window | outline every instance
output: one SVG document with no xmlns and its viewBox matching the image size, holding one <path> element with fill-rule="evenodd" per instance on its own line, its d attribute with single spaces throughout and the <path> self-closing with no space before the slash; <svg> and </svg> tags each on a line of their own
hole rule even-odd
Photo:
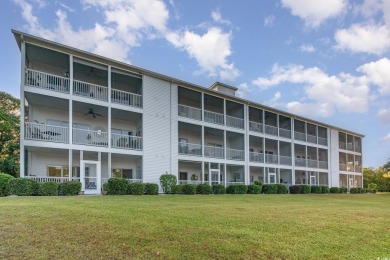
<svg viewBox="0 0 390 260">
<path fill-rule="evenodd" d="M 67 166 L 59 166 L 47 165 L 47 176 L 50 177 L 68 177 L 69 175 L 69 167 Z M 81 176 L 80 175 L 80 168 L 75 166 L 75 167 L 72 168 L 72 176 L 77 177 Z M 77 175 L 74 174 L 77 173 Z"/>
<path fill-rule="evenodd" d="M 65 121 L 62 121 L 49 119 L 47 121 L 47 125 L 56 126 L 64 127 L 68 128 L 69 127 L 69 123 Z"/>
<path fill-rule="evenodd" d="M 118 178 L 133 179 L 133 170 L 131 169 L 112 169 L 112 177 Z"/>
<path fill-rule="evenodd" d="M 132 136 L 132 132 L 128 130 L 116 129 L 113 128 L 112 131 L 113 134 L 121 135 Z"/>
</svg>

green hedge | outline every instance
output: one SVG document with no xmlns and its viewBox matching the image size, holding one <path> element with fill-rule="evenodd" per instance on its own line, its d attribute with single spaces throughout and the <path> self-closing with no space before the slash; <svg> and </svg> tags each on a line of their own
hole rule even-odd
<svg viewBox="0 0 390 260">
<path fill-rule="evenodd" d="M 177 184 L 179 185 L 175 185 L 173 188 L 173 193 L 176 194 L 183 194 L 183 189 L 184 185 L 182 184 Z"/>
<path fill-rule="evenodd" d="M 10 195 L 9 192 L 9 181 L 12 179 L 14 179 L 14 177 L 8 174 L 4 173 L 0 173 L 0 197 L 2 197 Z"/>
<path fill-rule="evenodd" d="M 277 194 L 278 192 L 278 186 L 275 184 L 264 184 L 262 187 L 262 193 L 267 194 Z"/>
<path fill-rule="evenodd" d="M 196 185 L 194 184 L 184 184 L 183 187 L 183 194 L 188 195 L 195 195 L 196 193 Z"/>
<path fill-rule="evenodd" d="M 319 186 L 321 187 L 321 192 L 322 194 L 326 194 L 329 193 L 329 187 L 324 185 Z"/>
<path fill-rule="evenodd" d="M 247 192 L 249 194 L 260 194 L 262 190 L 262 186 L 260 185 L 252 184 L 254 185 L 248 185 Z"/>
<path fill-rule="evenodd" d="M 308 185 L 300 185 L 301 189 L 301 194 L 309 194 L 311 191 L 311 187 Z"/>
<path fill-rule="evenodd" d="M 320 194 L 322 193 L 322 189 L 321 186 L 311 186 L 311 193 Z"/>
<path fill-rule="evenodd" d="M 160 183 L 164 193 L 166 194 L 170 194 L 173 193 L 175 185 L 176 185 L 177 181 L 177 179 L 175 175 L 166 173 L 160 176 Z"/>
<path fill-rule="evenodd" d="M 155 183 L 147 183 L 143 184 L 145 185 L 144 187 L 145 195 L 158 195 L 159 193 L 159 185 Z"/>
<path fill-rule="evenodd" d="M 37 181 L 23 178 L 15 178 L 9 180 L 9 191 L 10 195 L 27 196 L 34 196 L 38 195 L 39 188 L 39 184 Z"/>
<path fill-rule="evenodd" d="M 255 180 L 254 183 L 254 185 L 262 186 L 263 184 L 264 183 L 260 180 Z"/>
<path fill-rule="evenodd" d="M 347 193 L 348 191 L 349 190 L 345 187 L 340 187 L 339 189 L 340 193 Z"/>
<path fill-rule="evenodd" d="M 44 183 L 39 183 L 39 188 L 38 195 L 41 196 L 58 196 L 59 190 L 59 183 L 53 182 L 42 182 Z"/>
<path fill-rule="evenodd" d="M 229 194 L 246 194 L 248 189 L 248 186 L 244 184 L 233 184 L 229 186 L 228 186 L 226 190 L 226 193 Z"/>
<path fill-rule="evenodd" d="M 215 194 L 219 195 L 222 194 L 226 194 L 226 187 L 225 189 L 224 185 L 220 184 L 215 184 L 213 185 L 212 186 L 212 193 Z"/>
<path fill-rule="evenodd" d="M 350 188 L 350 193 L 352 194 L 367 193 L 367 189 L 362 188 L 358 187 L 354 188 Z"/>
<path fill-rule="evenodd" d="M 331 191 L 329 192 L 333 194 L 340 193 L 340 188 L 338 187 L 331 187 L 329 191 Z"/>
<path fill-rule="evenodd" d="M 133 182 L 134 183 L 128 182 L 127 187 L 126 194 L 129 195 L 144 195 L 145 192 L 145 188 L 143 183 Z"/>
<path fill-rule="evenodd" d="M 77 181 L 67 181 L 69 182 L 64 182 L 59 184 L 58 194 L 60 195 L 67 196 L 75 196 L 79 194 L 81 190 L 82 186 L 81 182 Z"/>
<path fill-rule="evenodd" d="M 286 185 L 282 184 L 276 184 L 277 188 L 277 194 L 288 194 L 288 189 Z"/>
<path fill-rule="evenodd" d="M 110 195 L 126 195 L 129 183 L 127 179 L 119 178 L 110 178 L 107 183 L 106 188 L 107 186 L 107 194 Z"/>
<path fill-rule="evenodd" d="M 208 184 L 201 184 L 197 185 L 196 189 L 196 193 L 199 194 L 207 195 L 211 194 L 212 190 L 212 187 Z"/>
<path fill-rule="evenodd" d="M 293 185 L 289 187 L 290 194 L 300 194 L 301 192 L 301 187 L 298 185 Z"/>
</svg>

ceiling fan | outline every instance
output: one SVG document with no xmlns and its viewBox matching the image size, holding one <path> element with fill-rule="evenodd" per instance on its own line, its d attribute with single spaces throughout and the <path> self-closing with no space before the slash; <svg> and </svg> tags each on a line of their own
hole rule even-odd
<svg viewBox="0 0 390 260">
<path fill-rule="evenodd" d="M 91 107 L 88 112 L 85 114 L 84 113 L 85 116 L 90 115 L 94 118 L 96 118 L 96 116 L 98 116 L 102 117 L 102 115 L 98 113 L 96 113 Z"/>
</svg>

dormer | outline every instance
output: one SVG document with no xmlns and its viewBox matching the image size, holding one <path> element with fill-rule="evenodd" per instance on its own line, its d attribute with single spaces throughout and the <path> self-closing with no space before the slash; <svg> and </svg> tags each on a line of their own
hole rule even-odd
<svg viewBox="0 0 390 260">
<path fill-rule="evenodd" d="M 235 96 L 235 92 L 239 89 L 238 88 L 227 85 L 220 82 L 215 82 L 210 88 L 211 90 L 225 94 L 232 96 Z"/>
</svg>

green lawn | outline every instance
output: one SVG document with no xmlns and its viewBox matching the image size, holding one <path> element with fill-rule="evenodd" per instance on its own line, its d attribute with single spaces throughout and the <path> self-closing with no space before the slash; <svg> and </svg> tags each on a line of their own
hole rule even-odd
<svg viewBox="0 0 390 260">
<path fill-rule="evenodd" d="M 390 258 L 390 194 L 367 194 L 347 195 L 337 194 L 335 195 L 231 195 L 187 196 L 183 195 L 147 196 L 12 197 L 0 198 L 0 259 L 122 259 L 137 258 L 150 259 L 156 258 L 169 259 L 251 259 L 256 258 L 277 259 L 365 259 Z"/>
</svg>

